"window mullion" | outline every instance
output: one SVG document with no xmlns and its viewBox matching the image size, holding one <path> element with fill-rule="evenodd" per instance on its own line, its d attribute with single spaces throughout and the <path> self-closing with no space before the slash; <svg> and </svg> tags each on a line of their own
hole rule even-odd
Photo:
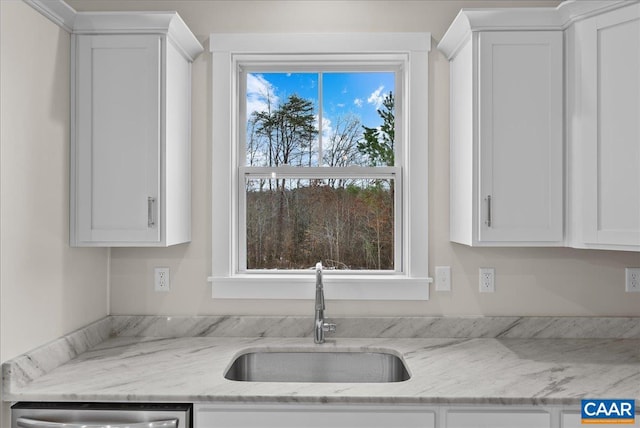
<svg viewBox="0 0 640 428">
<path fill-rule="evenodd" d="M 315 167 L 305 168 L 288 166 L 268 167 L 240 166 L 240 176 L 245 177 L 269 179 L 282 178 L 298 178 L 321 179 L 325 178 L 364 179 L 393 179 L 400 176 L 401 171 L 401 167 Z"/>
<path fill-rule="evenodd" d="M 318 76 L 318 166 L 323 166 L 323 73 L 319 71 Z"/>
</svg>

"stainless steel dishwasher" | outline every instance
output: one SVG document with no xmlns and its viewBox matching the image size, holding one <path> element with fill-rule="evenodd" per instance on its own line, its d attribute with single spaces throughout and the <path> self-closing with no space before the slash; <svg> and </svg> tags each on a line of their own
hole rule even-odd
<svg viewBox="0 0 640 428">
<path fill-rule="evenodd" d="M 193 414 L 192 404 L 124 403 L 86 403 L 64 402 L 18 402 L 11 407 L 12 428 L 192 428 Z"/>
</svg>

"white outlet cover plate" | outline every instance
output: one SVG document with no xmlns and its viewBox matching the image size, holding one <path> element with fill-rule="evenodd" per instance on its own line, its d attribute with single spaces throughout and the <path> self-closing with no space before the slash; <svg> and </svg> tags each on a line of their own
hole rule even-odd
<svg viewBox="0 0 640 428">
<path fill-rule="evenodd" d="M 640 292 L 640 268 L 625 268 L 625 288 L 626 292 Z"/>
<path fill-rule="evenodd" d="M 451 291 L 451 270 L 450 266 L 435 266 L 435 291 Z"/>
<path fill-rule="evenodd" d="M 495 290 L 495 283 L 494 285 L 495 278 L 495 268 L 479 268 L 479 291 L 485 293 L 493 293 Z"/>
<path fill-rule="evenodd" d="M 154 287 L 155 291 L 160 292 L 166 292 L 170 291 L 170 271 L 168 267 L 156 267 L 154 270 Z"/>
</svg>

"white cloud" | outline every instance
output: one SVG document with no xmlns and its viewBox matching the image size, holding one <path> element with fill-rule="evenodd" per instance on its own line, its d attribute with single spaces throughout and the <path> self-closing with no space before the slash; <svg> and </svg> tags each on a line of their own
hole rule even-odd
<svg viewBox="0 0 640 428">
<path fill-rule="evenodd" d="M 325 117 L 323 117 L 323 122 L 322 120 L 323 126 L 323 139 L 328 139 L 329 137 L 333 132 L 332 124 L 331 120 Z"/>
<path fill-rule="evenodd" d="M 327 139 L 331 134 L 333 131 L 332 127 L 332 123 L 330 119 L 326 117 L 322 117 L 322 124 L 323 140 Z M 318 125 L 319 119 L 318 115 L 315 115 L 314 126 L 317 131 L 318 129 Z"/>
<path fill-rule="evenodd" d="M 355 98 L 353 102 L 357 107 L 362 107 L 363 105 L 363 100 L 359 98 Z"/>
<path fill-rule="evenodd" d="M 381 86 L 372 93 L 371 94 L 367 100 L 368 103 L 374 105 L 376 109 L 378 109 L 382 106 L 385 94 L 382 92 L 385 86 Z"/>
<path fill-rule="evenodd" d="M 278 98 L 275 94 L 275 87 L 260 74 L 247 74 L 247 118 L 254 112 L 259 111 L 264 111 L 268 110 L 270 100 L 272 106 L 277 105 L 278 101 Z"/>
<path fill-rule="evenodd" d="M 332 121 L 326 117 L 322 117 L 322 134 L 323 150 L 327 150 L 330 146 L 331 137 L 334 131 L 332 125 Z M 317 138 L 313 141 L 313 149 L 317 155 L 318 150 L 319 142 Z M 318 115 L 315 115 L 315 121 L 314 125 L 316 130 L 318 130 L 318 125 L 319 119 Z"/>
</svg>

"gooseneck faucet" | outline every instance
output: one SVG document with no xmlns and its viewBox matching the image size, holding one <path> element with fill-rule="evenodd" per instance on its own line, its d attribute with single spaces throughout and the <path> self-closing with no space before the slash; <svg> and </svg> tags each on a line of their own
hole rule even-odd
<svg viewBox="0 0 640 428">
<path fill-rule="evenodd" d="M 315 318 L 314 341 L 317 344 L 321 344 L 325 342 L 325 332 L 336 332 L 336 325 L 331 323 L 325 322 L 324 314 L 325 306 L 322 273 L 322 263 L 318 262 L 315 267 L 316 273 L 316 285 L 315 308 Z"/>
</svg>

